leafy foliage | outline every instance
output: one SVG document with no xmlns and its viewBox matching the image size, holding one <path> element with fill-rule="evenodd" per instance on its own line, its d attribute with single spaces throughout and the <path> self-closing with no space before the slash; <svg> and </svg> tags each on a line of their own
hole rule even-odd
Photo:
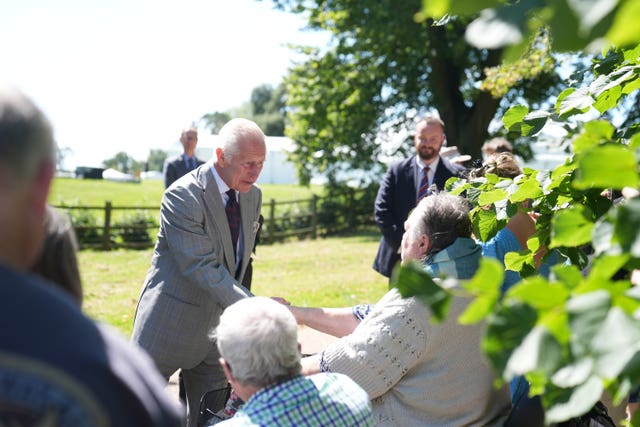
<svg viewBox="0 0 640 427">
<path fill-rule="evenodd" d="M 232 118 L 236 116 L 243 116 L 255 121 L 261 128 L 266 135 L 273 136 L 284 136 L 285 122 L 285 88 L 283 84 L 274 87 L 268 84 L 263 84 L 253 89 L 251 94 L 250 101 L 239 108 L 222 112 L 218 112 L 208 113 L 204 115 L 200 119 L 212 134 L 217 134 L 224 124 Z"/>
<path fill-rule="evenodd" d="M 485 320 L 487 324 L 483 347 L 490 361 L 506 380 L 517 375 L 525 375 L 531 384 L 531 393 L 541 394 L 547 422 L 558 422 L 586 413 L 597 402 L 606 387 L 618 401 L 627 396 L 632 387 L 640 383 L 640 291 L 631 284 L 630 273 L 640 267 L 640 197 L 624 200 L 618 197 L 626 187 L 637 189 L 640 184 L 638 162 L 640 135 L 638 126 L 617 129 L 602 116 L 638 88 L 640 81 L 640 47 L 625 50 L 615 49 L 593 62 L 591 71 L 594 79 L 585 86 L 567 88 L 560 96 L 553 110 L 531 112 L 525 106 L 514 106 L 505 114 L 503 122 L 509 130 L 532 138 L 550 120 L 561 123 L 570 131 L 573 154 L 564 164 L 551 171 L 539 171 L 525 168 L 523 175 L 512 180 L 490 175 L 475 180 L 453 179 L 447 183 L 449 191 L 458 194 L 465 192 L 474 206 L 471 212 L 475 235 L 484 241 L 494 235 L 514 213 L 516 205 L 529 210 L 538 217 L 535 234 L 529 239 L 526 250 L 508 254 L 505 260 L 507 269 L 519 271 L 523 278 L 500 299 L 495 297 L 497 285 L 467 289 L 477 299 L 460 318 L 465 321 Z M 540 277 L 535 270 L 535 254 L 542 248 L 552 249 L 560 254 L 562 262 L 553 267 L 549 278 Z M 473 282 L 489 280 L 484 264 Z M 586 111 L 599 117 L 583 122 Z M 430 296 L 434 292 L 430 286 L 423 293 Z"/>
<path fill-rule="evenodd" d="M 437 20 L 447 15 L 471 15 L 480 12 L 468 28 L 465 35 L 468 42 L 476 47 L 507 48 L 506 59 L 515 60 L 526 47 L 527 40 L 543 26 L 547 28 L 552 35 L 552 47 L 554 51 L 575 51 L 587 47 L 596 48 L 606 42 L 622 48 L 634 46 L 640 39 L 640 28 L 636 24 L 637 17 L 640 13 L 640 3 L 634 0 L 621 0 L 617 1 L 601 0 L 578 1 L 566 0 L 521 0 L 514 3 L 500 0 L 486 0 L 471 2 L 464 0 L 422 0 L 422 9 L 417 17 L 420 21 L 432 18 Z"/>
<path fill-rule="evenodd" d="M 137 243 L 142 245 L 145 244 L 149 245 L 153 242 L 149 234 L 149 231 L 156 232 L 158 225 L 148 212 L 143 210 L 138 210 L 131 214 L 123 215 L 115 224 L 117 230 L 116 234 L 125 242 L 130 243 Z"/>
<path fill-rule="evenodd" d="M 121 172 L 126 173 L 140 172 L 142 169 L 141 163 L 137 161 L 132 157 L 125 152 L 119 152 L 111 158 L 107 159 L 103 161 L 103 166 L 106 168 L 112 168 Z"/>
<path fill-rule="evenodd" d="M 151 171 L 163 171 L 164 162 L 167 157 L 167 152 L 163 150 L 157 149 L 151 149 L 148 157 L 146 166 L 146 170 Z"/>
<path fill-rule="evenodd" d="M 336 181 L 344 168 L 370 170 L 379 165 L 379 159 L 406 153 L 411 147 L 407 137 L 412 132 L 415 117 L 436 109 L 446 124 L 448 145 L 458 147 L 462 153 L 479 158 L 481 146 L 489 136 L 488 127 L 501 107 L 501 99 L 510 100 L 526 94 L 531 103 L 540 102 L 555 92 L 559 79 L 553 69 L 554 60 L 546 52 L 546 42 L 542 37 L 534 41 L 520 68 L 512 67 L 512 75 L 507 81 L 495 76 L 486 87 L 480 87 L 486 79 L 487 70 L 500 64 L 502 56 L 501 48 L 476 48 L 465 42 L 464 36 L 471 17 L 453 16 L 439 22 L 428 20 L 417 22 L 414 18 L 421 5 L 419 0 L 398 2 L 389 0 L 331 1 L 273 0 L 276 5 L 293 12 L 307 14 L 310 28 L 329 31 L 333 38 L 329 47 L 321 49 L 297 47 L 308 59 L 295 65 L 286 78 L 288 115 L 287 135 L 298 143 L 293 157 L 302 179 L 308 181 L 315 170 L 327 174 L 332 182 Z"/>
</svg>

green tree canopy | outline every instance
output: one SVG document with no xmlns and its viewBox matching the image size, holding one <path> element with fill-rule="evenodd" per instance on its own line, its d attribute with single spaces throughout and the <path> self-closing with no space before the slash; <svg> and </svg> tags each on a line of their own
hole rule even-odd
<svg viewBox="0 0 640 427">
<path fill-rule="evenodd" d="M 150 171 L 163 171 L 164 162 L 167 157 L 167 152 L 163 150 L 157 149 L 151 149 L 149 155 L 147 159 L 147 169 Z"/>
<path fill-rule="evenodd" d="M 121 172 L 125 173 L 129 173 L 140 172 L 142 168 L 140 163 L 130 156 L 125 152 L 118 152 L 115 156 L 109 159 L 103 161 L 103 166 L 106 168 L 112 168 Z"/>
<path fill-rule="evenodd" d="M 296 13 L 308 14 L 310 28 L 328 31 L 332 34 L 332 45 L 326 49 L 299 48 L 308 58 L 305 62 L 297 64 L 286 78 L 289 128 L 286 133 L 299 144 L 294 155 L 301 177 L 308 179 L 314 170 L 328 173 L 331 179 L 342 167 L 368 170 L 376 165 L 380 157 L 410 150 L 411 143 L 402 143 L 408 138 L 394 139 L 397 135 L 407 135 L 413 131 L 413 118 L 426 112 L 436 110 L 445 123 L 448 145 L 457 146 L 461 152 L 479 158 L 481 146 L 489 136 L 489 124 L 508 103 L 524 96 L 536 108 L 551 95 L 558 93 L 559 78 L 554 71 L 554 59 L 547 54 L 548 36 L 541 31 L 530 40 L 529 49 L 518 63 L 511 66 L 513 78 L 500 82 L 501 92 L 482 87 L 488 71 L 502 63 L 503 48 L 477 48 L 466 42 L 464 36 L 474 17 L 450 16 L 437 22 L 430 18 L 419 22 L 414 18 L 423 4 L 418 0 L 398 2 L 389 0 L 331 1 L 273 0 L 278 6 Z"/>
<path fill-rule="evenodd" d="M 212 134 L 217 134 L 221 127 L 233 117 L 242 116 L 255 121 L 261 128 L 266 135 L 273 136 L 284 136 L 285 122 L 285 92 L 284 85 L 279 85 L 275 88 L 268 84 L 263 84 L 253 89 L 251 95 L 249 102 L 235 109 L 222 112 L 214 112 L 203 115 L 201 119 Z"/>
</svg>

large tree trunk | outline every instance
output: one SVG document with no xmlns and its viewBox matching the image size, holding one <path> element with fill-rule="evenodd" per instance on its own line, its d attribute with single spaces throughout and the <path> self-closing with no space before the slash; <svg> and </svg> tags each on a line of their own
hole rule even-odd
<svg viewBox="0 0 640 427">
<path fill-rule="evenodd" d="M 481 158 L 481 147 L 488 136 L 488 127 L 497 110 L 500 100 L 494 98 L 487 92 L 479 92 L 472 106 L 468 106 L 460 89 L 464 67 L 460 66 L 453 56 L 452 49 L 447 41 L 444 27 L 430 26 L 430 33 L 431 53 L 430 62 L 432 71 L 430 77 L 433 89 L 434 104 L 446 126 L 447 145 L 456 146 L 462 154 L 467 154 L 475 158 Z M 492 50 L 488 55 L 482 66 L 487 67 L 498 65 L 502 54 L 501 50 Z"/>
</svg>

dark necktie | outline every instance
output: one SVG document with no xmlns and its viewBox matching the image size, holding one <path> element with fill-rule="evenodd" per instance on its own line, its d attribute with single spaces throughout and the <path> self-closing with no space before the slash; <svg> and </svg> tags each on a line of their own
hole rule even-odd
<svg viewBox="0 0 640 427">
<path fill-rule="evenodd" d="M 237 249 L 237 245 L 240 228 L 240 210 L 239 205 L 236 199 L 236 194 L 235 190 L 231 189 L 226 192 L 228 196 L 228 200 L 226 204 L 225 209 L 231 234 L 231 238 L 235 256 Z"/>
<path fill-rule="evenodd" d="M 423 198 L 429 194 L 429 177 L 428 179 L 429 166 L 425 166 L 422 171 L 422 177 L 420 183 L 417 200 L 418 200 L 418 202 Z"/>
<path fill-rule="evenodd" d="M 191 157 L 190 162 L 191 170 L 196 169 L 197 165 L 196 159 L 195 157 Z"/>
</svg>

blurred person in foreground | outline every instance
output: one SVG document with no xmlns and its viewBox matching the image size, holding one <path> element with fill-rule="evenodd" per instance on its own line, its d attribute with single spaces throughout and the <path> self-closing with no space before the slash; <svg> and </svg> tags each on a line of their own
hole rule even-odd
<svg viewBox="0 0 640 427">
<path fill-rule="evenodd" d="M 493 385 L 497 377 L 482 354 L 480 345 L 484 324 L 462 325 L 456 321 L 472 299 L 461 295 L 454 296 L 447 318 L 440 324 L 431 323 L 431 310 L 415 297 L 403 298 L 394 287 L 374 305 L 362 305 L 346 308 L 319 308 L 288 306 L 299 323 L 341 338 L 317 354 L 302 359 L 303 373 L 336 372 L 348 375 L 364 389 L 372 400 L 374 419 L 377 426 L 415 426 L 420 425 L 501 426 L 511 408 L 507 386 L 497 389 Z M 481 247 L 472 239 L 468 202 L 463 198 L 443 193 L 436 193 L 421 200 L 406 222 L 401 248 L 402 262 L 422 260 L 425 268 L 437 281 L 443 276 L 460 280 L 470 279 L 476 273 L 481 256 Z"/>
<path fill-rule="evenodd" d="M 375 200 L 374 219 L 382 234 L 378 250 L 373 265 L 373 269 L 389 279 L 393 268 L 400 259 L 399 250 L 404 230 L 404 224 L 411 210 L 415 208 L 418 201 L 432 193 L 434 189 L 443 190 L 446 182 L 449 178 L 460 175 L 460 167 L 452 164 L 440 155 L 441 149 L 446 140 L 444 123 L 437 116 L 426 116 L 417 123 L 414 138 L 414 146 L 416 155 L 391 165 L 383 178 Z"/>
<path fill-rule="evenodd" d="M 75 232 L 69 219 L 61 212 L 48 205 L 45 220 L 45 235 L 43 245 L 35 262 L 31 267 L 31 271 L 50 281 L 72 296 L 80 307 L 83 301 L 83 292 L 77 256 L 78 244 Z"/>
<path fill-rule="evenodd" d="M 218 362 L 219 356 L 215 343 L 209 337 L 224 309 L 233 303 L 252 294 L 241 284 L 248 266 L 259 226 L 262 197 L 261 191 L 255 184 L 263 167 L 266 154 L 265 135 L 255 122 L 237 117 L 225 124 L 219 132 L 221 144 L 216 148 L 214 158 L 194 171 L 183 176 L 165 191 L 160 210 L 161 218 L 157 241 L 135 314 L 132 340 L 147 350 L 166 379 L 180 368 L 186 391 L 188 427 L 196 427 L 201 398 L 207 392 L 225 387 L 228 383 Z"/>
<path fill-rule="evenodd" d="M 39 254 L 45 232 L 46 202 L 54 172 L 55 143 L 49 122 L 34 103 L 16 89 L 0 84 L 0 379 L 0 425 L 39 426 L 180 426 L 182 422 L 178 405 L 167 394 L 162 380 L 148 356 L 108 328 L 100 326 L 82 314 L 78 303 L 67 294 L 43 279 L 27 273 Z"/>
<path fill-rule="evenodd" d="M 269 298 L 255 297 L 242 300 L 228 307 L 221 317 L 216 332 L 216 341 L 221 357 L 220 361 L 229 382 L 239 397 L 246 402 L 231 419 L 218 424 L 222 426 L 269 426 L 273 425 L 297 427 L 328 426 L 342 427 L 373 426 L 371 407 L 367 394 L 349 377 L 336 373 L 322 373 L 306 377 L 301 375 L 300 356 L 296 320 L 285 306 Z"/>
<path fill-rule="evenodd" d="M 198 141 L 198 136 L 197 129 L 193 127 L 188 127 L 182 130 L 180 139 L 183 149 L 182 153 L 166 160 L 163 168 L 164 174 L 165 189 L 179 178 L 206 162 L 196 157 L 195 152 Z"/>
</svg>

